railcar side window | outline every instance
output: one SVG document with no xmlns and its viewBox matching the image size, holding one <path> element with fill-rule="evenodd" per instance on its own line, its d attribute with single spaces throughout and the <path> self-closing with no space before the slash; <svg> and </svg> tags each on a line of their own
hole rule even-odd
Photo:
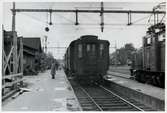
<svg viewBox="0 0 167 113">
<path fill-rule="evenodd" d="M 100 44 L 100 55 L 101 57 L 103 53 L 104 45 L 102 44 Z"/>
<path fill-rule="evenodd" d="M 78 47 L 78 57 L 81 58 L 82 56 L 82 44 L 79 44 Z"/>
</svg>

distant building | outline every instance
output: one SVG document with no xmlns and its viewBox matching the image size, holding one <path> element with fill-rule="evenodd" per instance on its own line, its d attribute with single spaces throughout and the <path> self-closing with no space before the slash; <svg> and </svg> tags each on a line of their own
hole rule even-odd
<svg viewBox="0 0 167 113">
<path fill-rule="evenodd" d="M 35 55 L 42 52 L 41 42 L 40 38 L 36 37 L 32 38 L 34 37 L 24 37 L 23 40 L 23 61 L 24 69 L 28 69 L 27 68 L 31 69 L 35 69 Z"/>
</svg>

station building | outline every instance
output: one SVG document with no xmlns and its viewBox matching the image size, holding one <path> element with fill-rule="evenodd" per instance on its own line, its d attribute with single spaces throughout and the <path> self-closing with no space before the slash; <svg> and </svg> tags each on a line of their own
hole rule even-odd
<svg viewBox="0 0 167 113">
<path fill-rule="evenodd" d="M 35 58 L 36 54 L 42 53 L 41 41 L 39 37 L 24 37 L 23 40 L 23 63 L 25 71 L 27 68 L 29 73 L 29 69 L 30 70 L 32 71 L 35 70 Z M 24 73 L 27 74 L 28 74 L 28 73 Z"/>
</svg>

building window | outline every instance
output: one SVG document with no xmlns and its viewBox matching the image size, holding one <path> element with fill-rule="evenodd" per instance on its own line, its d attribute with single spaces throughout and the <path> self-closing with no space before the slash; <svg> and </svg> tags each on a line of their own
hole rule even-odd
<svg viewBox="0 0 167 113">
<path fill-rule="evenodd" d="M 102 44 L 100 44 L 100 55 L 101 57 L 103 53 L 104 45 Z"/>
<path fill-rule="evenodd" d="M 78 47 L 78 57 L 81 58 L 82 56 L 82 44 L 79 44 Z"/>
</svg>

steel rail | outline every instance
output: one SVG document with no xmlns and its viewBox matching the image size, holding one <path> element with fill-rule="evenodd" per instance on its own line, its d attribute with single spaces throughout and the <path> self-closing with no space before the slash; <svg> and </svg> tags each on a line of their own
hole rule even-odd
<svg viewBox="0 0 167 113">
<path fill-rule="evenodd" d="M 144 110 L 137 106 L 131 103 L 118 95 L 104 87 L 100 85 L 98 86 L 105 90 L 109 92 L 115 96 L 119 98 L 125 102 L 129 104 L 139 110 L 144 112 Z"/>
<path fill-rule="evenodd" d="M 80 86 L 80 87 L 85 94 L 86 92 L 86 94 L 91 100 L 98 108 L 100 111 L 104 111 L 103 110 L 94 100 L 87 92 L 85 89 Z"/>
<path fill-rule="evenodd" d="M 10 9 L 14 12 L 52 12 L 67 13 L 77 13 L 75 12 L 82 13 L 129 13 L 133 14 L 131 13 L 140 14 L 166 14 L 166 12 L 164 11 L 151 11 L 137 10 L 102 10 L 104 11 L 98 10 L 78 10 L 80 9 L 74 10 L 70 10 L 56 9 Z"/>
<path fill-rule="evenodd" d="M 122 78 L 126 79 L 130 79 L 131 76 L 129 77 L 122 76 L 120 75 L 124 73 L 119 73 L 119 75 L 115 75 L 110 73 L 107 74 L 109 75 Z"/>
</svg>

